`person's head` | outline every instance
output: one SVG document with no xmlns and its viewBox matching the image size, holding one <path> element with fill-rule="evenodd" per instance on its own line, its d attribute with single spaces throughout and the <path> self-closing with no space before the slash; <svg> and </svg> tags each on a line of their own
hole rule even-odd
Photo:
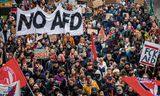
<svg viewBox="0 0 160 96">
<path fill-rule="evenodd" d="M 10 36 L 8 39 L 8 41 L 12 41 L 14 39 Z"/>
<path fill-rule="evenodd" d="M 116 89 L 116 91 L 118 95 L 123 94 L 123 90 L 121 86 L 118 86 Z"/>
<path fill-rule="evenodd" d="M 128 26 L 127 30 L 130 31 L 132 30 L 132 26 Z"/>
<path fill-rule="evenodd" d="M 71 70 L 71 74 L 74 75 L 78 72 L 75 71 L 77 70 L 73 68 Z"/>
<path fill-rule="evenodd" d="M 100 57 L 99 60 L 101 64 L 103 61 L 103 57 Z"/>
<path fill-rule="evenodd" d="M 109 52 L 107 55 L 107 59 L 110 60 L 112 59 L 112 56 Z"/>
<path fill-rule="evenodd" d="M 131 51 L 134 52 L 135 52 L 136 48 L 137 47 L 132 46 L 134 47 L 131 47 Z"/>
<path fill-rule="evenodd" d="M 38 88 L 39 90 L 39 87 L 36 82 L 33 87 L 33 91 L 37 90 Z"/>
<path fill-rule="evenodd" d="M 105 96 L 103 91 L 100 91 L 99 94 L 99 96 Z"/>
<path fill-rule="evenodd" d="M 69 85 L 72 86 L 74 85 L 74 80 L 72 79 L 69 80 Z"/>
<path fill-rule="evenodd" d="M 36 82 L 36 83 L 40 88 L 42 86 L 42 82 L 41 79 L 37 79 Z"/>
<path fill-rule="evenodd" d="M 128 92 L 133 92 L 133 90 L 129 85 Z"/>
<path fill-rule="evenodd" d="M 25 76 L 28 81 L 30 77 L 30 73 L 26 73 Z"/>
<path fill-rule="evenodd" d="M 23 70 L 27 70 L 28 69 L 28 65 L 25 63 L 24 62 L 22 66 Z"/>
<path fill-rule="evenodd" d="M 95 73 L 95 77 L 98 79 L 102 78 L 101 77 L 101 73 L 98 69 Z"/>
<path fill-rule="evenodd" d="M 87 64 L 87 68 L 88 70 L 92 70 L 93 69 L 93 65 L 92 62 L 88 62 Z"/>
<path fill-rule="evenodd" d="M 129 38 L 125 38 L 125 42 L 128 43 L 129 43 Z"/>
<path fill-rule="evenodd" d="M 88 75 L 86 79 L 87 79 L 87 83 L 89 86 L 92 82 L 92 80 L 91 76 Z"/>
<path fill-rule="evenodd" d="M 143 74 L 143 78 L 144 78 L 148 79 L 149 77 L 147 73 L 145 73 Z"/>
<path fill-rule="evenodd" d="M 64 76 L 65 72 L 65 69 L 63 68 L 59 68 L 59 70 L 58 71 L 60 76 Z"/>
<path fill-rule="evenodd" d="M 8 58 L 9 60 L 14 57 L 13 56 L 13 55 L 10 51 L 10 53 L 8 53 Z"/>
<path fill-rule="evenodd" d="M 84 43 L 85 42 L 85 38 L 83 37 L 80 38 L 80 43 Z"/>
<path fill-rule="evenodd" d="M 31 77 L 29 80 L 29 84 L 32 85 L 34 85 L 35 81 L 34 78 Z"/>
<path fill-rule="evenodd" d="M 66 37 L 70 37 L 70 33 L 68 31 L 66 34 Z"/>
<path fill-rule="evenodd" d="M 76 53 L 75 52 L 75 49 L 73 47 L 70 52 L 72 54 Z"/>
<path fill-rule="evenodd" d="M 144 70 L 144 66 L 143 65 L 139 65 L 138 67 L 138 71 L 143 71 Z"/>
<path fill-rule="evenodd" d="M 36 62 L 35 63 L 35 67 L 38 67 L 42 64 L 38 61 Z"/>
<path fill-rule="evenodd" d="M 40 92 L 36 92 L 35 95 L 36 96 L 42 96 L 44 95 Z"/>
<path fill-rule="evenodd" d="M 75 67 L 80 67 L 80 63 L 81 62 L 77 61 L 76 60 Z"/>
<path fill-rule="evenodd" d="M 108 76 L 106 80 L 107 80 L 107 83 L 111 83 L 109 84 L 113 83 L 113 77 L 112 76 Z"/>
<path fill-rule="evenodd" d="M 34 71 L 36 76 L 40 76 L 41 74 L 41 69 L 40 71 L 37 67 Z"/>
<path fill-rule="evenodd" d="M 112 70 L 113 69 L 109 68 L 107 70 L 107 75 L 110 75 L 108 76 L 112 75 Z"/>
<path fill-rule="evenodd" d="M 113 71 L 114 76 L 119 76 L 120 74 L 120 70 L 117 68 L 116 67 Z"/>
<path fill-rule="evenodd" d="M 53 49 L 51 49 L 50 52 L 51 54 L 55 54 L 55 50 Z"/>
<path fill-rule="evenodd" d="M 130 64 L 128 63 L 126 63 L 124 67 L 126 71 L 127 70 L 130 70 Z"/>
<path fill-rule="evenodd" d="M 80 80 L 83 81 L 87 80 L 86 79 L 86 76 L 83 74 L 80 75 Z"/>
<path fill-rule="evenodd" d="M 58 68 L 59 66 L 59 65 L 56 61 L 53 65 L 53 68 Z"/>
</svg>

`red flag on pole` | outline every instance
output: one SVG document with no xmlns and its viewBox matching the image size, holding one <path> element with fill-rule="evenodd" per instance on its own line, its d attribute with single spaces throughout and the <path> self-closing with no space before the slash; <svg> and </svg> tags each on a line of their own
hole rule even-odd
<svg viewBox="0 0 160 96">
<path fill-rule="evenodd" d="M 112 91 L 115 89 L 112 89 L 111 92 L 111 96 L 114 96 L 114 92 Z"/>
<path fill-rule="evenodd" d="M 103 26 L 102 26 L 99 32 L 98 37 L 99 39 L 105 41 L 106 39 L 106 34 L 105 34 Z"/>
<path fill-rule="evenodd" d="M 25 77 L 22 72 L 19 66 L 17 61 L 14 59 L 9 60 L 2 68 L 1 66 L 0 73 L 0 84 L 10 84 L 19 80 L 20 80 L 20 86 L 21 88 L 25 86 L 26 86 L 27 82 Z"/>
<path fill-rule="evenodd" d="M 97 58 L 96 47 L 95 49 L 94 37 L 92 33 L 91 35 L 91 51 L 93 56 L 93 60 L 96 60 Z"/>
<path fill-rule="evenodd" d="M 158 93 L 158 89 L 160 85 L 159 84 L 157 80 L 150 80 L 141 78 L 131 77 L 125 77 L 121 79 L 123 80 L 136 92 L 141 96 L 159 96 L 160 94 Z"/>
</svg>

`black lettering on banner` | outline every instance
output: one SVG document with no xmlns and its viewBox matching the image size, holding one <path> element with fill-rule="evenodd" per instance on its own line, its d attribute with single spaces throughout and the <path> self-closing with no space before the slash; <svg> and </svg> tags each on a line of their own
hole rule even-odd
<svg viewBox="0 0 160 96">
<path fill-rule="evenodd" d="M 60 11 L 58 10 L 55 15 L 55 17 L 52 23 L 51 30 L 54 30 L 57 25 L 61 26 L 59 27 L 61 28 L 65 27 L 63 25 L 63 23 L 61 19 Z M 57 20 L 58 20 L 58 21 L 57 22 Z"/>
<path fill-rule="evenodd" d="M 71 30 L 77 30 L 81 25 L 82 21 L 82 17 L 80 13 L 77 12 L 71 16 L 70 29 Z M 78 24 L 74 26 L 74 23 L 75 17 L 78 17 L 79 21 L 78 19 Z"/>
<path fill-rule="evenodd" d="M 64 12 L 63 15 L 63 21 L 64 25 L 63 25 L 65 29 L 65 24 L 70 22 L 69 21 L 66 17 L 70 17 L 70 14 Z"/>
<path fill-rule="evenodd" d="M 146 55 L 148 52 L 149 56 L 151 56 L 150 51 L 151 53 L 151 49 L 150 48 L 146 48 L 145 53 Z"/>
<path fill-rule="evenodd" d="M 142 61 L 144 61 L 149 62 L 150 58 L 149 56 L 148 58 L 146 54 L 142 59 Z"/>
<path fill-rule="evenodd" d="M 156 59 L 154 58 L 152 58 L 151 61 L 152 64 L 156 63 Z"/>
<path fill-rule="evenodd" d="M 18 31 L 21 31 L 23 23 L 23 21 L 26 26 L 28 30 L 29 29 L 31 28 L 31 24 L 33 17 L 34 13 L 31 13 L 30 19 L 28 23 L 26 16 L 24 14 L 20 14 L 20 17 L 18 25 Z"/>
<path fill-rule="evenodd" d="M 45 16 L 41 11 L 37 11 L 33 19 L 33 24 L 35 28 L 41 28 L 45 26 L 46 22 Z M 43 21 L 39 24 L 37 24 L 36 20 L 38 15 L 41 16 L 42 20 Z"/>
<path fill-rule="evenodd" d="M 155 55 L 160 53 L 157 53 L 160 51 L 156 50 L 153 50 L 153 55 L 152 56 L 151 63 L 154 63 L 152 64 L 156 63 L 157 56 Z"/>
<path fill-rule="evenodd" d="M 153 55 L 152 57 L 154 58 L 158 58 L 156 56 L 157 53 L 158 55 L 159 50 L 154 50 Z"/>
</svg>

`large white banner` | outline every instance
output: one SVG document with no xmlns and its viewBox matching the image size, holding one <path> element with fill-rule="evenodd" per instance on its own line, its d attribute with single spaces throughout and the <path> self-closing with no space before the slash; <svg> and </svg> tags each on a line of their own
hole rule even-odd
<svg viewBox="0 0 160 96">
<path fill-rule="evenodd" d="M 157 61 L 158 56 L 160 51 L 160 45 L 146 41 L 145 41 L 141 56 L 140 61 L 140 63 L 144 64 L 148 66 L 154 67 Z"/>
<path fill-rule="evenodd" d="M 39 6 L 35 7 L 35 8 L 28 11 L 23 11 L 20 9 L 18 9 L 17 14 L 17 30 L 16 34 L 17 36 L 31 34 L 37 33 L 41 34 L 46 33 L 50 35 L 53 34 L 60 34 L 64 33 L 64 34 L 68 32 L 72 35 L 82 35 L 83 33 L 83 29 L 82 14 L 80 6 L 77 10 L 71 11 L 69 11 L 64 9 L 60 6 L 58 6 L 56 10 L 51 14 L 48 14 L 42 10 Z"/>
</svg>

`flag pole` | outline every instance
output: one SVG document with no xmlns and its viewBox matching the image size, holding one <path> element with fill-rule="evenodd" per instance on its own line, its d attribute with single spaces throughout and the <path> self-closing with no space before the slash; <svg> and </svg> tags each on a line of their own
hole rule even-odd
<svg viewBox="0 0 160 96">
<path fill-rule="evenodd" d="M 27 81 L 27 85 L 29 89 L 31 92 L 32 96 L 35 96 L 28 83 Z"/>
<path fill-rule="evenodd" d="M 146 74 L 147 72 L 148 66 L 146 66 L 145 71 Z"/>
</svg>

